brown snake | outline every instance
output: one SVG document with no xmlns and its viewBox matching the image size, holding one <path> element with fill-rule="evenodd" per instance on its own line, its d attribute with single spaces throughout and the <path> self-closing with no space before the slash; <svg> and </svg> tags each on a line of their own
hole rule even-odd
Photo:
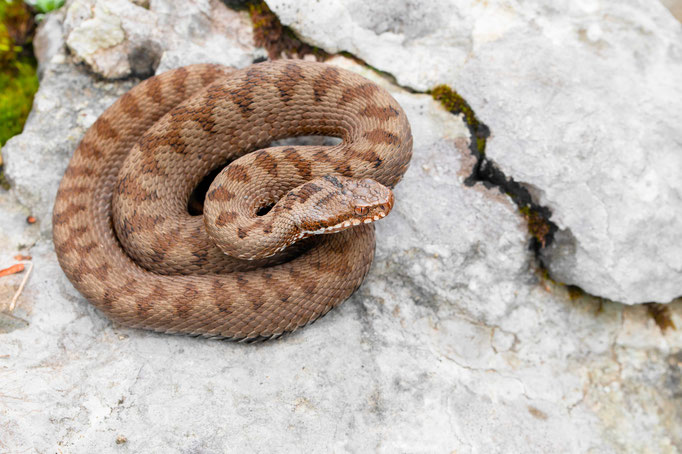
<svg viewBox="0 0 682 454">
<path fill-rule="evenodd" d="M 159 331 L 243 340 L 275 337 L 310 323 L 349 297 L 361 284 L 374 257 L 374 221 L 386 215 L 394 203 L 391 189 L 402 178 L 411 158 L 412 138 L 405 112 L 386 91 L 359 75 L 321 63 L 286 60 L 256 64 L 240 71 L 216 65 L 195 65 L 173 70 L 143 81 L 110 106 L 86 133 L 71 160 L 60 185 L 53 213 L 53 239 L 60 265 L 77 290 L 105 314 L 122 325 Z M 343 139 L 337 146 L 266 147 L 276 139 L 305 135 L 327 135 Z M 191 216 L 187 208 L 190 195 L 205 176 L 227 164 L 207 191 L 203 216 Z M 263 207 L 275 205 L 266 214 Z"/>
</svg>

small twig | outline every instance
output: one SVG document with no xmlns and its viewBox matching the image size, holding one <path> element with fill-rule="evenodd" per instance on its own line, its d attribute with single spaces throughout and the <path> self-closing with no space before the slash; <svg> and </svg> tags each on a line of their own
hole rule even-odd
<svg viewBox="0 0 682 454">
<path fill-rule="evenodd" d="M 30 275 L 33 268 L 33 262 L 29 262 L 28 266 L 28 270 L 25 275 L 19 287 L 11 301 L 8 311 L 11 313 L 14 309 L 17 301 Z"/>
</svg>

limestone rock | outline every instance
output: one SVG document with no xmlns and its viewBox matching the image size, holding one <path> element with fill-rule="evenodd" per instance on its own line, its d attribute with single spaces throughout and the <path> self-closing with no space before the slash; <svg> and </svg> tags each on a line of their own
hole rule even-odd
<svg viewBox="0 0 682 454">
<path fill-rule="evenodd" d="M 579 286 L 590 293 L 628 304 L 652 301 L 667 302 L 682 294 L 682 177 L 682 27 L 660 3 L 641 0 L 567 3 L 563 6 L 548 0 L 537 0 L 510 5 L 502 1 L 463 3 L 451 0 L 441 2 L 392 0 L 388 2 L 292 0 L 267 0 L 270 7 L 304 39 L 330 52 L 349 51 L 379 69 L 391 73 L 400 84 L 424 91 L 446 82 L 462 94 L 493 133 L 485 152 L 509 177 L 528 186 L 538 202 L 553 211 L 552 221 L 560 228 L 557 242 L 543 254 L 554 279 Z"/>
<path fill-rule="evenodd" d="M 366 282 L 351 299 L 311 326 L 271 343 L 246 345 L 151 333 L 115 326 L 76 292 L 59 268 L 50 239 L 50 214 L 58 182 L 79 139 L 102 111 L 137 81 L 102 80 L 74 63 L 54 38 L 64 36 L 63 16 L 68 9 L 49 15 L 36 40 L 41 60 L 41 87 L 23 134 L 10 140 L 2 150 L 11 192 L 0 191 L 0 268 L 10 265 L 18 252 L 33 255 L 34 270 L 12 315 L 0 299 L 0 405 L 3 417 L 0 427 L 1 449 L 10 452 L 297 452 L 644 452 L 673 452 L 682 449 L 682 404 L 679 393 L 682 330 L 661 331 L 643 307 L 628 307 L 583 296 L 571 301 L 566 290 L 541 279 L 533 268 L 526 225 L 514 205 L 496 189 L 463 184 L 472 169 L 468 132 L 461 118 L 450 114 L 428 96 L 404 91 L 368 69 L 341 57 L 329 62 L 359 72 L 389 88 L 408 114 L 414 134 L 414 160 L 396 191 L 396 206 L 390 216 L 377 223 L 377 256 Z M 183 50 L 165 50 L 159 60 L 169 68 L 183 63 Z M 0 296 L 14 293 L 21 275 L 0 280 Z M 682 327 L 682 303 L 669 304 L 668 317 Z M 171 10 L 176 2 L 150 1 L 152 11 Z M 39 224 L 26 226 L 26 215 L 36 215 Z M 198 51 L 187 50 L 189 59 L 205 57 Z M 240 48 L 242 41 L 232 36 L 229 47 Z M 177 41 L 192 27 L 178 27 Z M 134 19 L 120 16 L 123 30 Z M 249 47 L 245 55 L 258 55 L 260 51 Z"/>
<path fill-rule="evenodd" d="M 218 0 L 195 0 L 184 2 L 152 2 L 148 5 L 141 5 L 125 0 L 74 0 L 67 3 L 64 24 L 65 42 L 77 60 L 85 62 L 92 71 L 106 78 L 114 79 L 130 76 L 148 76 L 155 73 L 162 57 L 171 58 L 171 54 L 191 56 L 183 64 L 210 61 L 241 67 L 251 63 L 253 47 L 250 23 L 246 15 L 229 9 Z"/>
</svg>

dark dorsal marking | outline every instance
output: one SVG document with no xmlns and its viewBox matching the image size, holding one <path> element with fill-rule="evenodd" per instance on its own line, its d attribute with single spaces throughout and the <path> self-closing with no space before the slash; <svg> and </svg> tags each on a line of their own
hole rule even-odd
<svg viewBox="0 0 682 454">
<path fill-rule="evenodd" d="M 128 92 L 120 98 L 119 102 L 125 114 L 130 117 L 136 119 L 141 117 L 142 113 L 140 109 L 137 101 L 135 97 Z"/>
<path fill-rule="evenodd" d="M 225 177 L 234 181 L 238 181 L 243 183 L 247 183 L 250 181 L 250 177 L 248 173 L 248 169 L 245 166 L 237 164 L 232 164 L 227 167 L 225 173 Z"/>
<path fill-rule="evenodd" d="M 199 76 L 201 80 L 203 86 L 207 86 L 215 80 L 222 74 L 225 74 L 221 70 L 219 65 L 215 65 L 211 64 L 206 66 L 204 70 L 201 72 Z"/>
<path fill-rule="evenodd" d="M 339 181 L 335 176 L 331 175 L 325 175 L 323 178 L 331 183 L 331 184 L 340 189 L 343 189 L 343 184 L 339 182 Z"/>
<path fill-rule="evenodd" d="M 82 204 L 71 203 L 63 210 L 58 213 L 55 213 L 54 219 L 55 223 L 61 223 L 70 221 L 75 215 L 83 211 L 86 211 L 87 209 L 86 205 Z"/>
<path fill-rule="evenodd" d="M 147 86 L 147 93 L 154 103 L 162 104 L 164 100 L 163 97 L 161 81 L 158 77 L 153 77 L 148 79 Z"/>
<path fill-rule="evenodd" d="M 319 192 L 322 191 L 322 188 L 314 183 L 308 183 L 301 187 L 297 194 L 299 202 L 302 204 L 306 202 L 310 197 Z"/>
<path fill-rule="evenodd" d="M 275 85 L 278 89 L 282 100 L 285 104 L 292 100 L 294 94 L 296 85 L 301 81 L 305 79 L 302 70 L 299 65 L 293 63 L 285 66 L 284 70 L 281 72 L 281 76 L 275 83 Z"/>
<path fill-rule="evenodd" d="M 159 199 L 158 195 L 155 190 L 148 191 L 133 177 L 126 175 L 117 181 L 115 189 L 116 193 L 120 196 L 122 196 L 138 204 L 147 201 L 154 201 Z"/>
<path fill-rule="evenodd" d="M 184 319 L 190 312 L 195 303 L 198 296 L 199 296 L 199 292 L 194 284 L 190 283 L 187 283 L 184 288 L 181 296 L 176 299 L 174 306 L 175 314 L 179 317 Z"/>
<path fill-rule="evenodd" d="M 364 116 L 371 118 L 375 118 L 381 121 L 386 121 L 392 118 L 398 117 L 400 115 L 398 110 L 391 106 L 387 107 L 379 107 L 375 105 L 371 105 L 364 108 L 360 113 Z"/>
<path fill-rule="evenodd" d="M 233 223 L 234 221 L 237 217 L 237 213 L 231 211 L 229 212 L 222 211 L 220 214 L 217 218 L 215 222 L 215 226 L 221 227 L 225 226 L 225 225 Z"/>
<path fill-rule="evenodd" d="M 381 129 L 376 129 L 364 133 L 364 137 L 368 139 L 371 143 L 381 144 L 396 145 L 400 142 L 397 136 L 385 130 Z"/>
<path fill-rule="evenodd" d="M 122 221 L 123 227 L 123 231 L 127 233 L 141 233 L 147 231 L 152 231 L 161 223 L 165 220 L 163 217 L 143 214 L 137 211 L 128 217 L 124 217 Z"/>
<path fill-rule="evenodd" d="M 105 117 L 100 117 L 94 124 L 95 131 L 98 136 L 102 138 L 110 140 L 114 140 L 118 139 L 119 135 L 116 129 L 112 125 L 110 121 Z"/>
<path fill-rule="evenodd" d="M 260 167 L 269 173 L 272 177 L 277 177 L 278 173 L 277 168 L 277 160 L 270 155 L 267 151 L 262 150 L 254 153 L 254 164 Z"/>
<path fill-rule="evenodd" d="M 87 193 L 91 191 L 91 185 L 75 185 L 74 186 L 64 187 L 60 187 L 58 192 L 59 192 L 60 197 L 65 197 L 67 196 L 72 197 L 76 197 L 83 194 Z"/>
<path fill-rule="evenodd" d="M 206 197 L 209 201 L 222 202 L 226 202 L 233 199 L 235 195 L 226 189 L 224 186 L 220 185 L 214 189 L 209 192 Z"/>
<path fill-rule="evenodd" d="M 103 154 L 98 146 L 91 142 L 89 137 L 84 138 L 79 147 L 78 150 L 82 157 L 89 160 L 97 160 L 102 158 Z"/>
<path fill-rule="evenodd" d="M 96 176 L 95 170 L 90 167 L 84 166 L 75 166 L 70 165 L 65 172 L 65 176 L 72 177 L 89 177 Z"/>
<path fill-rule="evenodd" d="M 238 107 L 243 118 L 249 118 L 254 110 L 253 104 L 254 102 L 254 98 L 253 94 L 254 88 L 269 81 L 266 76 L 258 68 L 253 68 L 245 72 L 243 79 L 239 82 L 239 87 L 228 91 L 225 95 L 229 97 L 234 104 Z"/>
<path fill-rule="evenodd" d="M 180 67 L 174 71 L 172 75 L 171 84 L 175 92 L 181 93 L 185 93 L 185 83 L 188 76 L 188 72 L 186 68 Z"/>
<path fill-rule="evenodd" d="M 343 104 L 348 103 L 355 100 L 367 101 L 377 92 L 378 86 L 371 82 L 367 82 L 356 86 L 347 88 L 343 90 L 342 96 L 339 103 Z"/>
<path fill-rule="evenodd" d="M 185 154 L 189 151 L 186 143 L 183 138 L 179 128 L 171 128 L 162 135 L 158 135 L 151 132 L 143 135 L 141 139 L 138 142 L 138 147 L 146 153 L 153 152 L 158 148 L 165 146 L 169 147 L 174 153 Z"/>
<path fill-rule="evenodd" d="M 290 161 L 294 166 L 297 170 L 300 176 L 304 179 L 310 179 L 312 175 L 312 167 L 310 163 L 306 159 L 302 158 L 298 152 L 293 148 L 287 148 L 283 153 L 286 159 Z"/>
<path fill-rule="evenodd" d="M 339 81 L 339 72 L 337 68 L 333 67 L 328 67 L 313 81 L 313 91 L 315 102 L 321 102 L 323 98 L 331 88 L 338 87 Z"/>
<path fill-rule="evenodd" d="M 167 176 L 167 173 L 163 170 L 158 161 L 154 153 L 148 152 L 143 154 L 140 168 L 142 172 L 148 174 L 156 176 Z"/>
</svg>

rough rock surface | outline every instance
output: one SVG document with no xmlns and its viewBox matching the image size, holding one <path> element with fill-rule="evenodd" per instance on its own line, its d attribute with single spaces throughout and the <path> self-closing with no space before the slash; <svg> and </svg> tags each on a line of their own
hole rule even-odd
<svg viewBox="0 0 682 454">
<path fill-rule="evenodd" d="M 24 133 L 10 140 L 2 152 L 12 191 L 0 191 L 0 269 L 13 263 L 13 254 L 32 254 L 34 270 L 13 314 L 4 305 L 17 288 L 22 274 L 0 279 L 0 452 L 368 452 L 673 452 L 682 451 L 682 330 L 660 330 L 643 306 L 628 307 L 583 296 L 572 300 L 566 290 L 541 279 L 534 270 L 524 220 L 505 196 L 480 184 L 468 188 L 463 181 L 472 169 L 466 125 L 425 95 L 407 93 L 346 58 L 332 61 L 374 78 L 392 91 L 410 118 L 415 138 L 414 161 L 397 190 L 395 212 L 377 224 L 377 258 L 366 282 L 350 300 L 313 325 L 275 342 L 247 345 L 156 334 L 114 326 L 75 291 L 58 266 L 50 240 L 50 213 L 59 178 L 83 133 L 97 116 L 136 81 L 102 81 L 74 62 L 61 42 L 67 8 L 49 16 L 38 37 L 41 62 L 41 86 Z M 682 327 L 682 301 L 667 306 L 672 322 Z M 159 60 L 182 63 L 181 55 L 168 50 Z M 38 217 L 38 225 L 26 225 L 27 214 Z M 174 39 L 188 40 L 186 27 Z M 262 55 L 262 51 L 250 47 L 246 55 Z M 118 16 L 124 29 L 129 18 Z"/>
<path fill-rule="evenodd" d="M 215 62 L 228 65 L 245 66 L 252 62 L 253 45 L 248 16 L 235 14 L 218 0 L 195 0 L 179 2 L 165 2 L 153 1 L 140 5 L 124 0 L 74 0 L 67 5 L 64 23 L 64 31 L 66 44 L 76 60 L 85 62 L 94 72 L 107 78 L 119 78 L 131 75 L 148 76 L 156 71 L 162 56 L 168 61 L 161 66 L 167 69 L 180 63 L 185 65 L 210 59 Z"/>
<path fill-rule="evenodd" d="M 682 26 L 661 3 L 642 0 L 563 3 L 538 0 L 510 4 L 500 0 L 470 3 L 390 0 L 385 2 L 294 0 L 267 0 L 282 21 L 308 41 L 330 52 L 347 50 L 379 69 L 391 73 L 400 84 L 424 91 L 445 82 L 462 94 L 493 133 L 485 153 L 509 176 L 529 187 L 537 202 L 552 209 L 552 220 L 560 229 L 557 243 L 543 254 L 554 279 L 579 286 L 590 293 L 628 304 L 652 301 L 668 302 L 682 293 L 682 127 Z"/>
</svg>

